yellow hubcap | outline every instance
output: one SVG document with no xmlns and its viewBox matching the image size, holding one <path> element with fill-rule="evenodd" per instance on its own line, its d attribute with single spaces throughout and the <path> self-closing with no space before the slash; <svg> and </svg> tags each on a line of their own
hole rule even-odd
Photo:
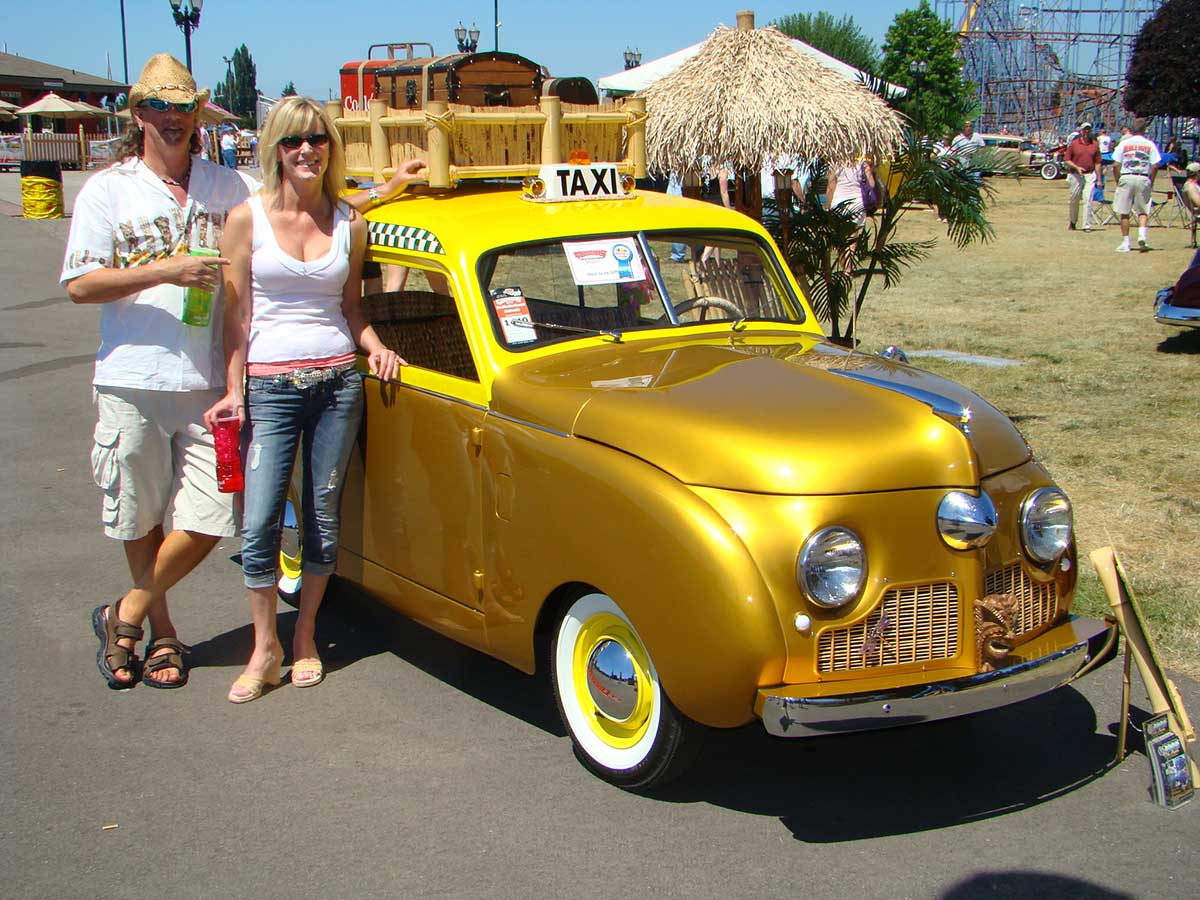
<svg viewBox="0 0 1200 900">
<path fill-rule="evenodd" d="M 576 639 L 572 657 L 572 671 L 576 699 L 591 728 L 600 739 L 613 748 L 624 749 L 634 745 L 645 736 L 653 709 L 654 697 L 650 674 L 650 664 L 646 652 L 626 622 L 611 613 L 601 613 L 591 617 L 581 625 Z M 634 671 L 636 694 L 632 714 L 618 722 L 598 708 L 589 685 L 589 662 L 597 648 L 606 642 L 616 642 L 628 653 Z"/>
</svg>

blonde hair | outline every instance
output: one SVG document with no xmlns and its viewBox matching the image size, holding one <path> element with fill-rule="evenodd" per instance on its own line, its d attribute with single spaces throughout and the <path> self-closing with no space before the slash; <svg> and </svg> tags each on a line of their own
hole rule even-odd
<svg viewBox="0 0 1200 900">
<path fill-rule="evenodd" d="M 271 109 L 263 126 L 258 145 L 258 152 L 262 175 L 263 192 L 273 203 L 278 201 L 281 186 L 282 166 L 276 149 L 281 138 L 291 135 L 301 135 L 313 132 L 318 125 L 329 135 L 328 162 L 323 178 L 323 193 L 335 205 L 344 186 L 345 154 L 341 136 L 322 104 L 310 97 L 290 96 L 280 100 Z"/>
</svg>

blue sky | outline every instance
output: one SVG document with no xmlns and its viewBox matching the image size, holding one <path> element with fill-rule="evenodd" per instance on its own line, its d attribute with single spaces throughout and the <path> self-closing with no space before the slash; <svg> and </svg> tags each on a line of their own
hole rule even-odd
<svg viewBox="0 0 1200 900">
<path fill-rule="evenodd" d="M 290 79 L 301 93 L 324 99 L 337 89 L 337 71 L 344 62 L 364 58 L 370 43 L 427 41 L 440 53 L 454 52 L 453 29 L 460 18 L 469 29 L 473 21 L 481 29 L 480 49 L 493 48 L 493 3 L 482 0 L 451 0 L 445 3 L 394 3 L 387 0 L 208 0 L 203 4 L 200 26 L 192 35 L 193 69 L 200 85 L 212 87 L 226 76 L 223 57 L 245 42 L 256 64 L 260 91 L 274 97 Z M 704 39 L 720 23 L 733 26 L 738 8 L 754 8 L 759 26 L 788 13 L 826 10 L 839 17 L 848 13 L 879 44 L 897 12 L 917 5 L 918 0 L 887 0 L 869 4 L 841 2 L 790 2 L 748 3 L 743 0 L 668 2 L 570 4 L 560 13 L 550 4 L 529 0 L 500 0 L 500 49 L 518 53 L 547 66 L 554 76 L 584 75 L 594 80 L 622 69 L 626 45 L 640 48 L 646 61 Z M 0 0 L 0 50 L 98 75 L 105 76 L 107 52 L 114 80 L 123 80 L 119 0 L 42 1 Z M 145 59 L 164 50 L 184 60 L 184 36 L 173 22 L 168 0 L 124 0 L 130 79 L 135 81 Z"/>
</svg>

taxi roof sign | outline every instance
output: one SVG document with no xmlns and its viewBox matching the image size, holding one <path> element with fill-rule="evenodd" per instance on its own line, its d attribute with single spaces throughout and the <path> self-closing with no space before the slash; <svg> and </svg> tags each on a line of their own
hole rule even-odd
<svg viewBox="0 0 1200 900">
<path fill-rule="evenodd" d="M 523 195 L 525 199 L 537 202 L 562 202 L 571 201 L 627 199 L 634 194 L 634 178 L 628 174 L 622 174 L 616 164 L 602 163 L 586 165 L 558 164 L 541 165 L 538 175 L 525 181 Z"/>
</svg>

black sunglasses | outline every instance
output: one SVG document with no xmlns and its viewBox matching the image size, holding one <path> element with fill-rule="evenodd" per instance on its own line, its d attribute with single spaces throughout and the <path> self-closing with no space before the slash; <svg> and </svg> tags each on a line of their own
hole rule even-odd
<svg viewBox="0 0 1200 900">
<path fill-rule="evenodd" d="M 280 138 L 277 143 L 281 146 L 290 150 L 294 150 L 298 149 L 306 142 L 314 148 L 324 146 L 329 143 L 330 137 L 326 132 L 319 132 L 306 135 L 289 135 Z"/>
<path fill-rule="evenodd" d="M 163 112 L 173 107 L 179 112 L 187 114 L 195 111 L 198 105 L 197 101 L 193 101 L 182 103 L 175 103 L 157 98 L 149 98 L 139 103 L 139 108 L 148 108 L 159 112 Z"/>
</svg>

